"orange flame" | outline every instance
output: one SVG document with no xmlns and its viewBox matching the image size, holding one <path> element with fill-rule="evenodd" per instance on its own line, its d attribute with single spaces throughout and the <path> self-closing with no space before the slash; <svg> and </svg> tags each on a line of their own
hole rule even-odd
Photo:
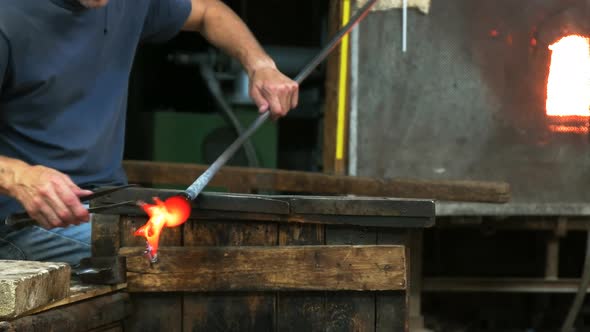
<svg viewBox="0 0 590 332">
<path fill-rule="evenodd" d="M 156 204 L 141 203 L 140 205 L 150 218 L 146 224 L 138 229 L 134 234 L 136 236 L 142 236 L 146 238 L 151 250 L 150 255 L 156 257 L 158 251 L 160 235 L 164 227 L 175 227 L 184 223 L 190 215 L 191 208 L 187 199 L 180 196 L 174 196 L 169 198 L 164 202 L 157 197 L 153 198 Z"/>
<path fill-rule="evenodd" d="M 589 38 L 577 35 L 570 35 L 561 39 L 548 47 L 552 52 L 550 69 L 547 90 L 547 94 L 546 111 L 548 116 L 563 117 L 584 117 L 579 120 L 587 123 L 587 118 L 590 114 L 590 42 Z"/>
</svg>

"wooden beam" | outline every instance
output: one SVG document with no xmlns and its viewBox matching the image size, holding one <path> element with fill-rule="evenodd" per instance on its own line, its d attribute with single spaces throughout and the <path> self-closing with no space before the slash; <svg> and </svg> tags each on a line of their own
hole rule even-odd
<svg viewBox="0 0 590 332">
<path fill-rule="evenodd" d="M 125 293 L 117 293 L 96 298 L 37 314 L 23 317 L 9 322 L 0 322 L 0 332 L 23 331 L 39 332 L 54 331 L 87 331 L 122 321 L 129 315 L 131 305 L 129 300 L 129 296 Z"/>
<path fill-rule="evenodd" d="M 298 291 L 307 290 L 330 291 L 360 291 L 401 290 L 406 288 L 405 251 L 404 246 L 282 246 L 276 247 L 175 247 L 160 248 L 160 262 L 152 265 L 145 257 L 143 248 L 121 248 L 120 254 L 127 256 L 128 288 L 130 292 L 170 292 L 187 291 L 191 292 L 212 291 Z"/>
<path fill-rule="evenodd" d="M 26 315 L 30 315 L 46 311 L 90 299 L 97 298 L 97 297 L 111 293 L 117 292 L 126 288 L 128 284 L 108 285 L 93 285 L 83 284 L 76 282 L 72 282 L 70 286 L 70 295 L 66 298 L 38 308 L 26 313 Z"/>
<path fill-rule="evenodd" d="M 380 179 L 361 177 L 340 176 L 309 172 L 240 167 L 223 167 L 211 181 L 210 186 L 227 187 L 232 187 L 232 182 L 239 181 L 253 190 L 264 190 L 319 194 L 371 196 L 376 197 L 417 198 L 453 201 L 503 203 L 510 200 L 510 187 L 507 183 L 499 182 L 436 180 L 398 179 Z M 130 183 L 161 185 L 189 185 L 207 169 L 208 165 L 201 165 L 127 160 L 123 163 Z"/>
</svg>

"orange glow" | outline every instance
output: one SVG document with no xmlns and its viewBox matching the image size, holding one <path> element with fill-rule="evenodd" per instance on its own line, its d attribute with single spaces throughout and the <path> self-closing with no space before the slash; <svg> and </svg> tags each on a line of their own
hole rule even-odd
<svg viewBox="0 0 590 332">
<path fill-rule="evenodd" d="M 589 133 L 590 129 L 586 126 L 577 126 L 557 125 L 550 125 L 549 127 L 551 131 L 559 133 L 564 133 L 581 134 L 585 134 Z"/>
<path fill-rule="evenodd" d="M 183 197 L 178 196 L 174 196 L 169 198 L 164 202 L 158 198 L 154 198 L 155 204 L 149 204 L 142 202 L 140 205 L 150 218 L 146 224 L 138 229 L 134 234 L 136 236 L 142 236 L 146 238 L 151 250 L 150 254 L 155 257 L 156 257 L 158 251 L 160 235 L 164 227 L 175 227 L 184 223 L 190 215 L 191 208 L 188 200 Z"/>
<path fill-rule="evenodd" d="M 548 116 L 557 117 L 579 116 L 584 123 L 579 124 L 587 126 L 587 118 L 590 114 L 589 110 L 590 106 L 590 43 L 589 38 L 576 35 L 571 35 L 561 39 L 549 47 L 552 52 L 549 76 L 548 80 L 546 110 Z M 563 132 L 563 127 L 560 126 L 560 132 Z"/>
</svg>

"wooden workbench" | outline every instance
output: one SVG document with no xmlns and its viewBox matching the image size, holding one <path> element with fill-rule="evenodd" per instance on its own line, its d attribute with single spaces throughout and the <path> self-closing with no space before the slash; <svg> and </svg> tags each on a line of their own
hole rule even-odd
<svg viewBox="0 0 590 332">
<path fill-rule="evenodd" d="M 191 218 L 181 227 L 164 230 L 160 250 L 160 261 L 152 265 L 142 256 L 146 241 L 131 234 L 148 219 L 137 207 L 121 207 L 104 215 L 96 215 L 93 221 L 93 256 L 124 255 L 127 259 L 128 290 L 131 294 L 134 310 L 126 326 L 126 331 L 359 331 L 407 331 L 410 285 L 408 277 L 410 269 L 408 233 L 434 225 L 434 205 L 432 201 L 367 198 L 214 194 L 202 194 L 194 204 Z M 153 196 L 165 198 L 178 192 L 141 189 L 130 189 L 92 202 L 94 206 L 130 200 L 150 201 Z"/>
</svg>

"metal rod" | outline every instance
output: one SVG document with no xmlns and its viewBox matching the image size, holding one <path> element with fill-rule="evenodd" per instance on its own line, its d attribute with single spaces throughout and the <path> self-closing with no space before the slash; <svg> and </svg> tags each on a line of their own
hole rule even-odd
<svg viewBox="0 0 590 332">
<path fill-rule="evenodd" d="M 244 133 L 235 140 L 202 175 L 197 178 L 196 181 L 185 190 L 185 194 L 189 200 L 194 200 L 207 185 L 223 165 L 231 158 L 244 142 L 248 138 L 269 118 L 270 112 L 267 111 L 259 116 Z M 369 0 L 355 15 L 348 24 L 341 29 L 310 63 L 305 66 L 299 74 L 295 77 L 294 81 L 300 84 L 307 78 L 320 63 L 324 61 L 347 33 L 368 14 L 370 10 L 377 0 Z"/>
<path fill-rule="evenodd" d="M 357 26 L 351 32 L 350 80 L 350 109 L 349 132 L 349 167 L 348 174 L 351 176 L 357 176 L 358 166 L 358 95 L 359 83 L 358 85 L 359 77 L 359 27 Z"/>
<path fill-rule="evenodd" d="M 405 53 L 407 50 L 407 37 L 408 13 L 408 0 L 403 0 L 403 11 L 402 9 L 403 15 L 403 21 L 402 26 L 403 24 L 402 31 L 402 51 Z"/>
</svg>

